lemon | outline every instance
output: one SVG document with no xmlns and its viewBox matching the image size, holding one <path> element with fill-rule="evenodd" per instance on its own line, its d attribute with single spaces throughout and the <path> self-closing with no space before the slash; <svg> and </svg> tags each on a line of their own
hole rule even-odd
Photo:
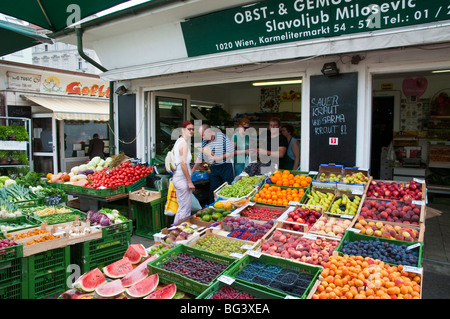
<svg viewBox="0 0 450 319">
<path fill-rule="evenodd" d="M 215 203 L 213 207 L 216 208 L 224 208 L 224 205 L 222 201 L 219 201 Z"/>
</svg>

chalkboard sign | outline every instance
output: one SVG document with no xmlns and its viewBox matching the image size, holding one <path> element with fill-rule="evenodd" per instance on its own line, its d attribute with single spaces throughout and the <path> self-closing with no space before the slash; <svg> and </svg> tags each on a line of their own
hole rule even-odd
<svg viewBox="0 0 450 319">
<path fill-rule="evenodd" d="M 119 125 L 118 129 L 119 135 L 119 152 L 124 152 L 128 156 L 132 158 L 136 157 L 136 141 L 129 144 L 131 141 L 135 140 L 136 134 L 136 94 L 118 95 L 118 119 Z M 121 141 L 125 142 L 127 143 L 122 143 Z"/>
<path fill-rule="evenodd" d="M 8 105 L 7 107 L 7 111 L 8 117 L 31 118 L 31 106 L 24 106 Z M 11 119 L 13 120 L 9 120 L 9 125 L 24 125 L 25 122 L 23 120 Z"/>
<path fill-rule="evenodd" d="M 310 155 L 309 170 L 318 170 L 320 164 L 331 163 L 341 164 L 345 166 L 355 166 L 356 152 L 357 110 L 357 72 L 353 73 L 346 73 L 331 77 L 327 77 L 323 75 L 310 77 Z"/>
</svg>

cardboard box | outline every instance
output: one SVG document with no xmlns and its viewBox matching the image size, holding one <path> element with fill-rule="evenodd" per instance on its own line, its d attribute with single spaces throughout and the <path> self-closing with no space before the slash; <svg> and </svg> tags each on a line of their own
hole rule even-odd
<svg viewBox="0 0 450 319">
<path fill-rule="evenodd" d="M 146 203 L 156 200 L 161 198 L 161 192 L 159 191 L 153 191 L 147 190 L 143 187 L 133 192 L 129 192 L 129 199 L 135 201 Z"/>
<path fill-rule="evenodd" d="M 329 178 L 330 174 L 335 174 L 336 176 L 341 175 L 342 178 L 343 174 L 344 165 L 328 164 L 321 164 L 319 167 L 319 171 L 316 177 L 316 179 L 312 180 L 311 185 L 315 187 L 328 188 L 337 188 L 337 182 L 326 181 L 322 180 L 320 176 L 325 173 L 325 178 Z"/>
</svg>

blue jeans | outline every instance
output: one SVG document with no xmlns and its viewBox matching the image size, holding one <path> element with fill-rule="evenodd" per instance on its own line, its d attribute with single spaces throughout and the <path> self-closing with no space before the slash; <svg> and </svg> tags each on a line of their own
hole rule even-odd
<svg viewBox="0 0 450 319">
<path fill-rule="evenodd" d="M 240 175 L 243 171 L 245 167 L 245 164 L 234 163 L 236 164 L 234 164 L 235 176 L 236 176 Z"/>
<path fill-rule="evenodd" d="M 233 163 L 223 163 L 225 164 L 211 165 L 210 168 L 211 171 L 210 176 L 210 180 L 209 199 L 209 203 L 214 203 L 214 191 L 224 183 L 227 182 L 230 184 L 233 182 L 235 176 L 233 167 Z"/>
</svg>

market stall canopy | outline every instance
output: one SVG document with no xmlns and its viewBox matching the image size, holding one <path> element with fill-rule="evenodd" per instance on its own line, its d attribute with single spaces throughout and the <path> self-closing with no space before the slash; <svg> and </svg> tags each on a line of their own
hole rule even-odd
<svg viewBox="0 0 450 319">
<path fill-rule="evenodd" d="M 109 101 L 92 101 L 77 99 L 33 96 L 27 95 L 26 97 L 30 100 L 40 105 L 53 111 L 56 120 L 88 121 L 100 121 L 105 122 L 109 120 Z"/>
<path fill-rule="evenodd" d="M 0 46 L 0 56 L 2 56 L 22 50 L 36 45 L 42 43 L 47 43 L 52 44 L 53 42 L 50 38 L 43 36 L 38 35 L 33 28 L 21 26 L 16 24 L 9 23 L 4 21 L 0 21 L 0 39 L 2 39 Z"/>
<path fill-rule="evenodd" d="M 0 12 L 7 15 L 26 21 L 51 31 L 56 32 L 64 29 L 73 23 L 87 17 L 128 1 L 129 0 L 79 0 L 75 2 L 72 0 L 61 0 L 57 1 L 51 0 L 23 0 L 19 1 L 7 0 L 3 0 L 0 7 Z"/>
</svg>

